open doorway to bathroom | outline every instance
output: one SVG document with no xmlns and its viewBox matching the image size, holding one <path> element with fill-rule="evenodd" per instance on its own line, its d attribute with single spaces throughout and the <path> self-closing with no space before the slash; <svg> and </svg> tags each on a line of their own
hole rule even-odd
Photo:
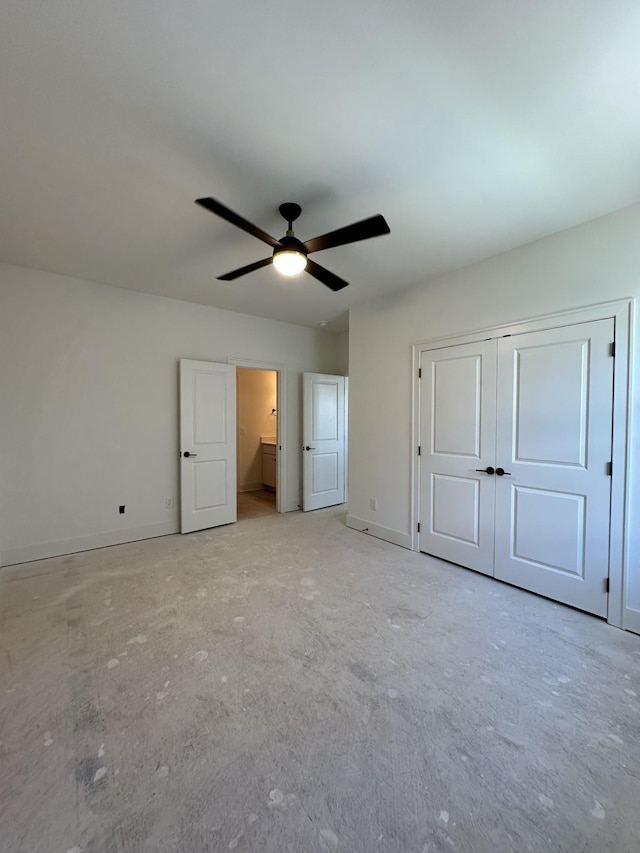
<svg viewBox="0 0 640 853">
<path fill-rule="evenodd" d="M 277 371 L 273 370 L 238 366 L 236 371 L 237 381 L 237 473 L 238 493 L 237 497 L 238 521 L 277 513 L 277 462 L 278 458 L 277 411 Z"/>
</svg>

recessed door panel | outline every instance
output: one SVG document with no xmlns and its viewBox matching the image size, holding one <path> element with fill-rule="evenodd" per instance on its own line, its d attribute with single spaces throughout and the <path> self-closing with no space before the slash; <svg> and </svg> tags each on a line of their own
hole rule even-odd
<svg viewBox="0 0 640 853">
<path fill-rule="evenodd" d="M 226 483 L 226 472 L 227 464 L 225 460 L 213 460 L 193 463 L 194 507 L 196 511 L 208 510 L 226 505 L 227 500 Z"/>
<path fill-rule="evenodd" d="M 313 441 L 337 440 L 339 419 L 338 414 L 338 386 L 333 382 L 316 381 L 312 387 L 313 400 L 312 419 L 312 436 Z"/>
<path fill-rule="evenodd" d="M 208 370 L 195 370 L 193 374 L 194 387 L 192 400 L 193 410 L 193 445 L 224 443 L 226 439 L 226 429 L 225 416 L 227 407 L 226 396 L 226 375 Z"/>
<path fill-rule="evenodd" d="M 435 536 L 444 536 L 462 543 L 478 546 L 479 542 L 479 480 L 438 474 L 432 476 L 432 496 L 431 503 L 432 511 L 430 532 Z"/>
<path fill-rule="evenodd" d="M 338 488 L 338 466 L 339 458 L 337 453 L 323 453 L 312 456 L 312 492 L 315 496 L 324 493 L 333 491 Z"/>
<path fill-rule="evenodd" d="M 457 455 L 478 458 L 480 446 L 480 424 L 482 356 L 478 354 L 472 354 L 466 357 L 451 357 L 433 361 L 431 368 L 433 373 L 431 386 L 432 398 L 431 402 L 433 423 L 432 438 L 432 454 Z"/>
<path fill-rule="evenodd" d="M 588 338 L 543 345 L 519 346 L 513 351 L 515 392 L 513 417 L 514 459 L 523 462 L 586 467 L 587 416 L 590 342 Z"/>
<path fill-rule="evenodd" d="M 512 530 L 511 555 L 513 559 L 529 565 L 557 571 L 582 578 L 584 573 L 585 527 L 585 496 L 515 486 L 511 486 L 511 497 L 513 524 Z"/>
</svg>

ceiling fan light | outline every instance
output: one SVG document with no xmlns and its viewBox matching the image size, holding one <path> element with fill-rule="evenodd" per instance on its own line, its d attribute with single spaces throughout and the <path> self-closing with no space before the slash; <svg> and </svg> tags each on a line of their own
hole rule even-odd
<svg viewBox="0 0 640 853">
<path fill-rule="evenodd" d="M 284 275 L 289 276 L 295 276 L 304 270 L 307 264 L 307 260 L 306 255 L 301 252 L 288 250 L 290 251 L 284 251 L 276 252 L 273 257 L 273 263 L 277 270 Z"/>
</svg>

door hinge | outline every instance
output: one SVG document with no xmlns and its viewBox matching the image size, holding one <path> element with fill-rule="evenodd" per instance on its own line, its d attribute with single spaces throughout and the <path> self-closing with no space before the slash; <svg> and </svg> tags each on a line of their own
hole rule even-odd
<svg viewBox="0 0 640 853">
<path fill-rule="evenodd" d="M 612 477 L 612 461 L 610 461 L 606 463 L 606 476 Z"/>
<path fill-rule="evenodd" d="M 614 357 L 615 359 L 615 341 L 610 343 L 610 357 Z"/>
<path fill-rule="evenodd" d="M 604 589 L 605 593 L 609 593 L 610 591 L 610 581 L 608 577 L 604 579 Z"/>
<path fill-rule="evenodd" d="M 422 378 L 422 368 L 420 367 L 418 371 L 418 377 L 419 379 Z"/>
<path fill-rule="evenodd" d="M 418 523 L 417 526 L 417 531 L 419 534 L 420 530 L 420 523 Z"/>
<path fill-rule="evenodd" d="M 422 455 L 421 454 L 421 447 L 419 444 L 418 449 L 418 456 Z"/>
</svg>

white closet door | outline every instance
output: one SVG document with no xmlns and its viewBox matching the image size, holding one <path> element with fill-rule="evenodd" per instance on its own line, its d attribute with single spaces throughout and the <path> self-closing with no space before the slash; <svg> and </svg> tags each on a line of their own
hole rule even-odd
<svg viewBox="0 0 640 853">
<path fill-rule="evenodd" d="M 496 468 L 506 474 L 494 477 L 496 492 L 496 578 L 601 616 L 606 616 L 610 513 L 610 479 L 607 466 L 611 458 L 613 384 L 613 360 L 610 349 L 614 336 L 613 319 L 587 323 L 499 339 L 498 374 Z"/>
<path fill-rule="evenodd" d="M 492 575 L 494 570 L 494 515 L 495 475 L 483 471 L 495 465 L 496 340 L 474 343 L 421 352 L 420 417 L 421 452 L 420 479 L 420 550 L 449 561 Z"/>
</svg>

